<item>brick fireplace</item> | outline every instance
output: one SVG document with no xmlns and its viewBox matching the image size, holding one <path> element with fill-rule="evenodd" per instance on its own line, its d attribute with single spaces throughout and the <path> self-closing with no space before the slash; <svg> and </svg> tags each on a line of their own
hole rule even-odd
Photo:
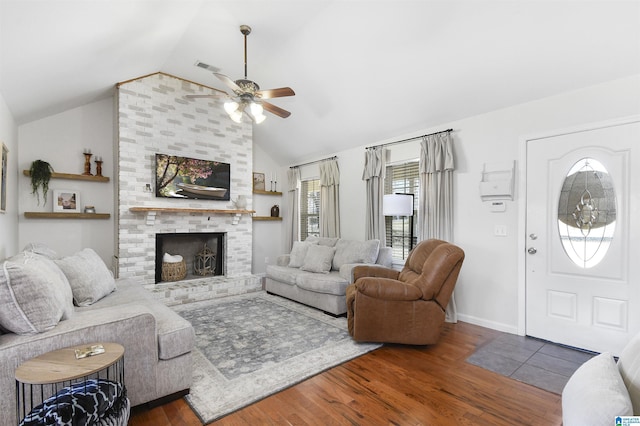
<svg viewBox="0 0 640 426">
<path fill-rule="evenodd" d="M 117 229 L 118 273 L 121 278 L 135 277 L 141 279 L 147 288 L 156 291 L 165 283 L 156 284 L 156 235 L 214 233 L 224 235 L 225 256 L 222 275 L 208 276 L 173 284 L 172 287 L 189 288 L 212 286 L 218 294 L 236 294 L 260 289 L 260 277 L 251 274 L 252 252 L 252 223 L 249 214 L 235 215 L 216 211 L 235 209 L 231 201 L 156 198 L 155 193 L 155 154 L 160 153 L 229 163 L 231 168 L 230 196 L 232 201 L 242 194 L 248 201 L 247 210 L 252 207 L 252 129 L 249 123 L 236 124 L 229 119 L 219 100 L 213 99 L 188 100 L 184 96 L 188 94 L 209 94 L 212 89 L 165 74 L 159 73 L 119 84 L 117 93 L 118 121 L 118 202 Z M 140 208 L 158 208 L 154 211 L 140 211 Z"/>
</svg>

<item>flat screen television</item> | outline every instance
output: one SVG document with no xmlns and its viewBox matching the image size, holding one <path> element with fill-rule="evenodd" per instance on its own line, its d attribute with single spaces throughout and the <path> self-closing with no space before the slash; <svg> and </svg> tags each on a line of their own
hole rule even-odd
<svg viewBox="0 0 640 426">
<path fill-rule="evenodd" d="M 156 197 L 191 199 L 226 200 L 230 200 L 230 164 L 221 162 L 206 160 L 163 154 L 156 154 Z"/>
</svg>

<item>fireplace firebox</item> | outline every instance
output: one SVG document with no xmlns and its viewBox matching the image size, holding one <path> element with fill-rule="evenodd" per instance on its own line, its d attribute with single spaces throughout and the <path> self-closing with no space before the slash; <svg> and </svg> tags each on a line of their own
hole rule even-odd
<svg viewBox="0 0 640 426">
<path fill-rule="evenodd" d="M 155 279 L 156 284 L 162 282 L 162 269 L 163 257 L 165 253 L 182 256 L 186 264 L 187 275 L 184 280 L 202 278 L 205 276 L 216 276 L 225 275 L 225 233 L 212 233 L 200 232 L 198 233 L 168 233 L 156 234 Z M 199 267 L 198 260 L 201 260 L 203 252 L 212 261 L 211 268 L 207 268 L 206 272 Z M 200 255 L 200 259 L 196 258 Z"/>
</svg>

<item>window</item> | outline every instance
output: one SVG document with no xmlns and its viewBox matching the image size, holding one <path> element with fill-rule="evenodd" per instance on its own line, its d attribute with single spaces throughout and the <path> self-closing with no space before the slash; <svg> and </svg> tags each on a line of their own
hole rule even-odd
<svg viewBox="0 0 640 426">
<path fill-rule="evenodd" d="M 386 241 L 388 247 L 392 247 L 392 255 L 394 259 L 406 259 L 411 247 L 415 246 L 417 242 L 416 218 L 419 202 L 419 165 L 418 161 L 413 161 L 407 163 L 387 166 L 386 171 L 384 194 L 391 194 L 397 193 L 406 194 L 414 194 L 414 217 L 393 217 L 389 216 L 385 217 Z M 413 226 L 413 232 L 410 231 Z"/>
<path fill-rule="evenodd" d="M 309 236 L 319 236 L 319 218 L 320 196 L 320 182 L 320 179 L 301 181 L 300 218 L 300 238 L 302 242 Z"/>
</svg>

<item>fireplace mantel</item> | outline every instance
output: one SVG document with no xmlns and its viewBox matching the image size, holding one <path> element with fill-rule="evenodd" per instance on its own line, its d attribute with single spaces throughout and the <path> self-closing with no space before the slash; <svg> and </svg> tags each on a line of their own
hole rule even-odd
<svg viewBox="0 0 640 426">
<path fill-rule="evenodd" d="M 148 217 L 146 221 L 147 225 L 153 225 L 155 222 L 156 213 L 192 213 L 215 214 L 230 214 L 234 216 L 232 224 L 237 225 L 242 214 L 251 214 L 255 213 L 255 210 L 236 209 L 214 209 L 192 208 L 153 207 L 140 206 L 138 207 L 130 207 L 130 211 L 137 213 L 146 213 Z"/>
</svg>

